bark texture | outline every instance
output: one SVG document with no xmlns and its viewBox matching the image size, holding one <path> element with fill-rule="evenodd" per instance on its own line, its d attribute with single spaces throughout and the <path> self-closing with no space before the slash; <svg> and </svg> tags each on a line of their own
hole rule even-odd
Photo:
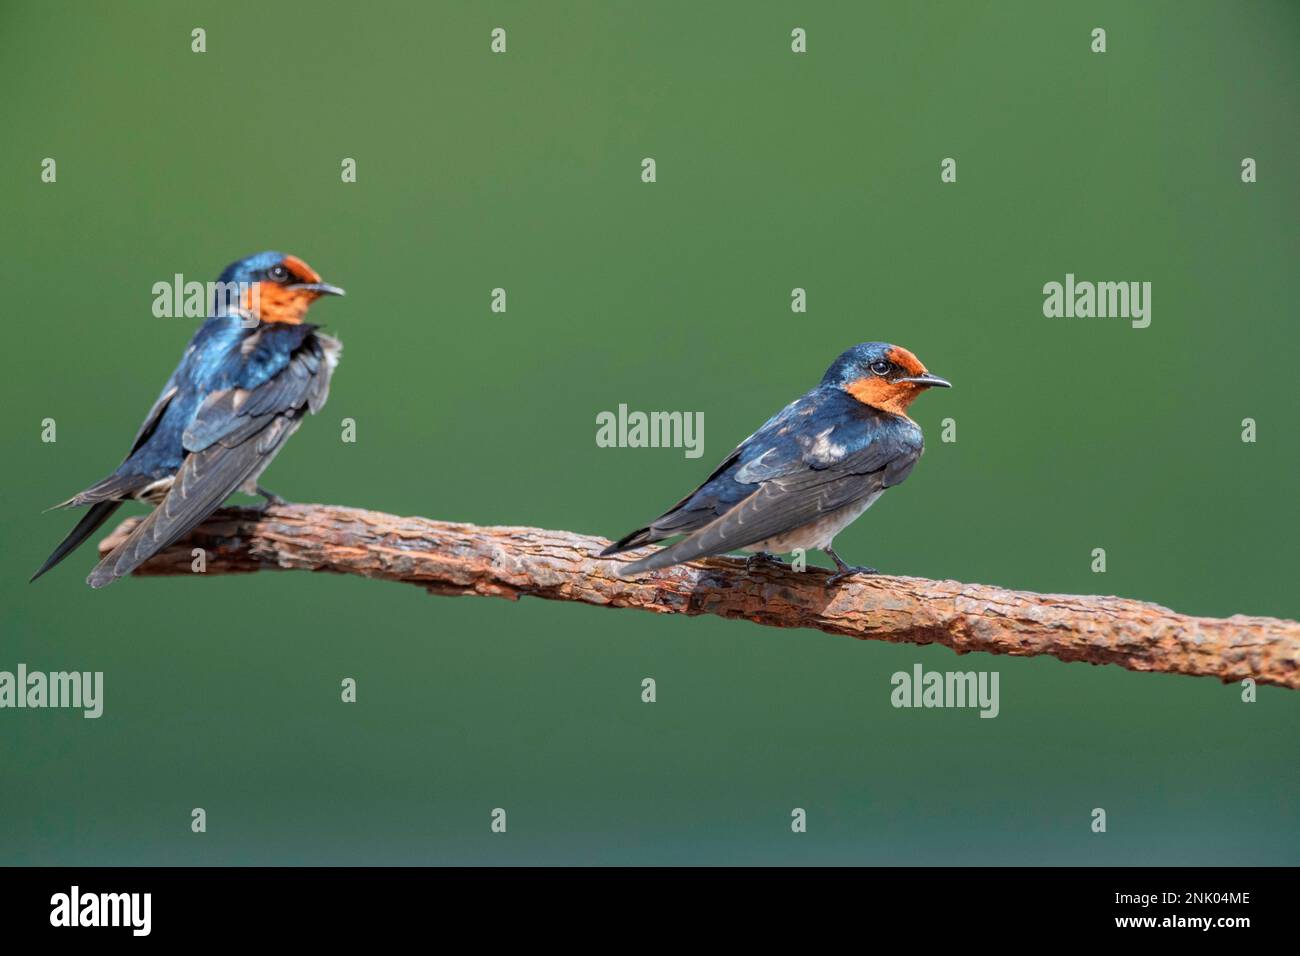
<svg viewBox="0 0 1300 956">
<path fill-rule="evenodd" d="M 884 575 L 854 578 L 827 589 L 828 572 L 812 568 L 802 572 L 766 566 L 747 572 L 743 559 L 713 558 L 654 572 L 632 581 L 618 577 L 614 568 L 648 551 L 599 559 L 606 540 L 568 532 L 522 527 L 484 527 L 335 506 L 305 504 L 219 511 L 189 536 L 153 558 L 135 573 L 142 575 L 192 574 L 194 548 L 205 549 L 206 574 L 243 573 L 277 569 L 334 572 L 414 584 L 438 595 L 477 595 L 516 599 L 525 596 L 663 613 L 710 614 L 778 627 L 803 627 L 856 638 L 948 646 L 959 653 L 975 651 L 1022 656 L 1049 655 L 1064 661 L 1117 664 L 1130 670 L 1213 676 L 1226 682 L 1252 678 L 1258 682 L 1300 689 L 1300 622 L 1239 615 L 1224 619 L 1193 617 L 1150 603 L 1114 597 L 1040 594 L 984 585 Z M 99 546 L 102 555 L 121 541 L 139 519 L 123 521 Z"/>
</svg>

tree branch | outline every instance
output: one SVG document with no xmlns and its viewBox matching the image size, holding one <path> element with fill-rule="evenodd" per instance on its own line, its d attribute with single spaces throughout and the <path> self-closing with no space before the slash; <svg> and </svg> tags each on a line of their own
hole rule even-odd
<svg viewBox="0 0 1300 956">
<path fill-rule="evenodd" d="M 190 535 L 146 563 L 137 575 L 193 574 L 192 548 L 204 548 L 207 575 L 278 569 L 327 571 L 416 584 L 437 595 L 527 596 L 665 613 L 712 614 L 771 626 L 806 627 L 851 637 L 920 644 L 941 643 L 960 653 L 976 651 L 1120 665 L 1131 670 L 1214 676 L 1226 682 L 1246 679 L 1300 689 L 1300 623 L 1265 617 L 1200 618 L 1182 615 L 1153 604 L 1114 597 L 1035 594 L 982 585 L 881 575 L 854 578 L 827 589 L 828 572 L 813 567 L 803 572 L 766 566 L 747 573 L 743 559 L 713 558 L 668 569 L 631 581 L 615 575 L 613 566 L 632 557 L 598 558 L 606 540 L 567 532 L 521 527 L 482 527 L 326 505 L 284 505 L 265 509 L 221 509 Z M 139 519 L 123 521 L 99 546 L 102 555 L 119 543 Z"/>
</svg>

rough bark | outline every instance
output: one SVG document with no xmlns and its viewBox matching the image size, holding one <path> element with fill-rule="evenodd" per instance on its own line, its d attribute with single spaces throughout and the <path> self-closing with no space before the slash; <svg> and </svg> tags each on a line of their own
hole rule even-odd
<svg viewBox="0 0 1300 956">
<path fill-rule="evenodd" d="M 884 575 L 854 578 L 827 588 L 828 573 L 812 566 L 803 572 L 766 566 L 747 572 L 743 559 L 711 558 L 624 581 L 615 574 L 616 565 L 646 552 L 599 559 L 606 540 L 567 532 L 523 527 L 483 527 L 327 505 L 284 505 L 266 509 L 224 509 L 138 570 L 141 575 L 192 574 L 194 547 L 204 548 L 207 575 L 280 569 L 327 571 L 416 584 L 437 595 L 528 596 L 663 613 L 711 614 L 779 627 L 805 627 L 850 637 L 922 644 L 941 643 L 960 653 L 976 651 L 1022 656 L 1049 655 L 1064 661 L 1117 664 L 1132 670 L 1198 675 L 1300 688 L 1300 622 L 1238 615 L 1224 619 L 1192 617 L 1149 603 L 1116 597 L 1039 594 L 983 585 Z M 103 554 L 119 543 L 139 519 L 127 519 L 99 544 Z"/>
</svg>

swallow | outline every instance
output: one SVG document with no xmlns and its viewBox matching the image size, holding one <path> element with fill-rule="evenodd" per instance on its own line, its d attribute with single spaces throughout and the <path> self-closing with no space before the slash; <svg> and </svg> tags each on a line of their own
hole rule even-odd
<svg viewBox="0 0 1300 956">
<path fill-rule="evenodd" d="M 326 401 L 331 376 L 341 354 L 341 343 L 303 320 L 311 303 L 323 296 L 344 294 L 297 257 L 267 250 L 230 264 L 221 274 L 206 319 L 198 329 L 137 432 L 124 461 L 110 475 L 54 508 L 90 508 L 32 577 L 33 582 L 79 546 L 127 500 L 140 500 L 156 506 L 122 543 L 101 560 L 86 579 L 91 588 L 101 588 L 126 575 L 197 526 L 237 490 L 264 497 L 269 504 L 283 501 L 260 487 L 257 480 L 308 412 L 316 413 Z"/>
<path fill-rule="evenodd" d="M 775 561 L 775 554 L 820 548 L 836 563 L 828 586 L 858 573 L 876 573 L 874 568 L 847 565 L 833 549 L 834 537 L 875 503 L 885 490 L 906 480 L 923 451 L 922 429 L 906 414 L 908 406 L 929 387 L 951 388 L 951 382 L 930 373 L 910 350 L 886 343 L 870 342 L 849 348 L 836 359 L 817 386 L 796 399 L 735 448 L 701 485 L 658 518 L 608 546 L 601 556 L 613 555 L 680 535 L 686 536 L 670 546 L 622 567 L 620 574 L 629 576 L 739 549 L 755 553 L 748 561 Z"/>
</svg>

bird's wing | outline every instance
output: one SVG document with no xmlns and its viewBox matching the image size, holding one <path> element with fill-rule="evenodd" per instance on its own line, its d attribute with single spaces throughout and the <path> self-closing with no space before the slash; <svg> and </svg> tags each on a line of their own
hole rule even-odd
<svg viewBox="0 0 1300 956">
<path fill-rule="evenodd" d="M 710 523 L 735 503 L 726 499 L 725 487 L 729 484 L 722 480 L 736 467 L 737 453 L 733 451 L 702 484 L 646 526 L 635 530 L 612 543 L 601 552 L 604 557 L 660 541 L 678 534 L 688 533 Z"/>
<path fill-rule="evenodd" d="M 753 492 L 753 486 L 777 460 L 798 463 L 802 450 L 793 431 L 797 431 L 804 410 L 816 407 L 818 397 L 815 390 L 788 405 L 732 450 L 699 486 L 646 526 L 632 531 L 606 548 L 601 555 L 611 555 L 703 528 L 737 505 Z M 755 463 L 767 455 L 767 464 Z"/>
<path fill-rule="evenodd" d="M 126 457 L 130 458 L 151 435 L 157 426 L 167 408 L 180 389 L 176 381 L 176 372 L 168 381 L 159 397 L 151 408 L 140 426 L 132 443 L 131 448 Z"/>
<path fill-rule="evenodd" d="M 836 427 L 819 430 L 810 442 L 805 434 L 800 456 L 790 456 L 779 449 L 761 454 L 735 469 L 734 480 L 749 491 L 742 500 L 680 542 L 626 567 L 624 573 L 633 574 L 743 547 L 798 529 L 835 510 L 904 481 L 922 452 L 922 441 L 919 429 L 908 421 L 883 419 L 873 429 L 853 428 L 855 439 L 841 444 L 836 441 Z"/>
<path fill-rule="evenodd" d="M 130 533 L 125 541 L 99 563 L 87 579 L 91 587 L 102 587 L 131 571 L 198 525 L 238 488 L 263 470 L 308 411 L 316 411 L 325 401 L 331 369 L 318 338 L 308 336 L 278 373 L 251 388 L 234 386 L 213 392 L 201 405 L 182 439 L 188 454 L 163 502 Z"/>
</svg>

